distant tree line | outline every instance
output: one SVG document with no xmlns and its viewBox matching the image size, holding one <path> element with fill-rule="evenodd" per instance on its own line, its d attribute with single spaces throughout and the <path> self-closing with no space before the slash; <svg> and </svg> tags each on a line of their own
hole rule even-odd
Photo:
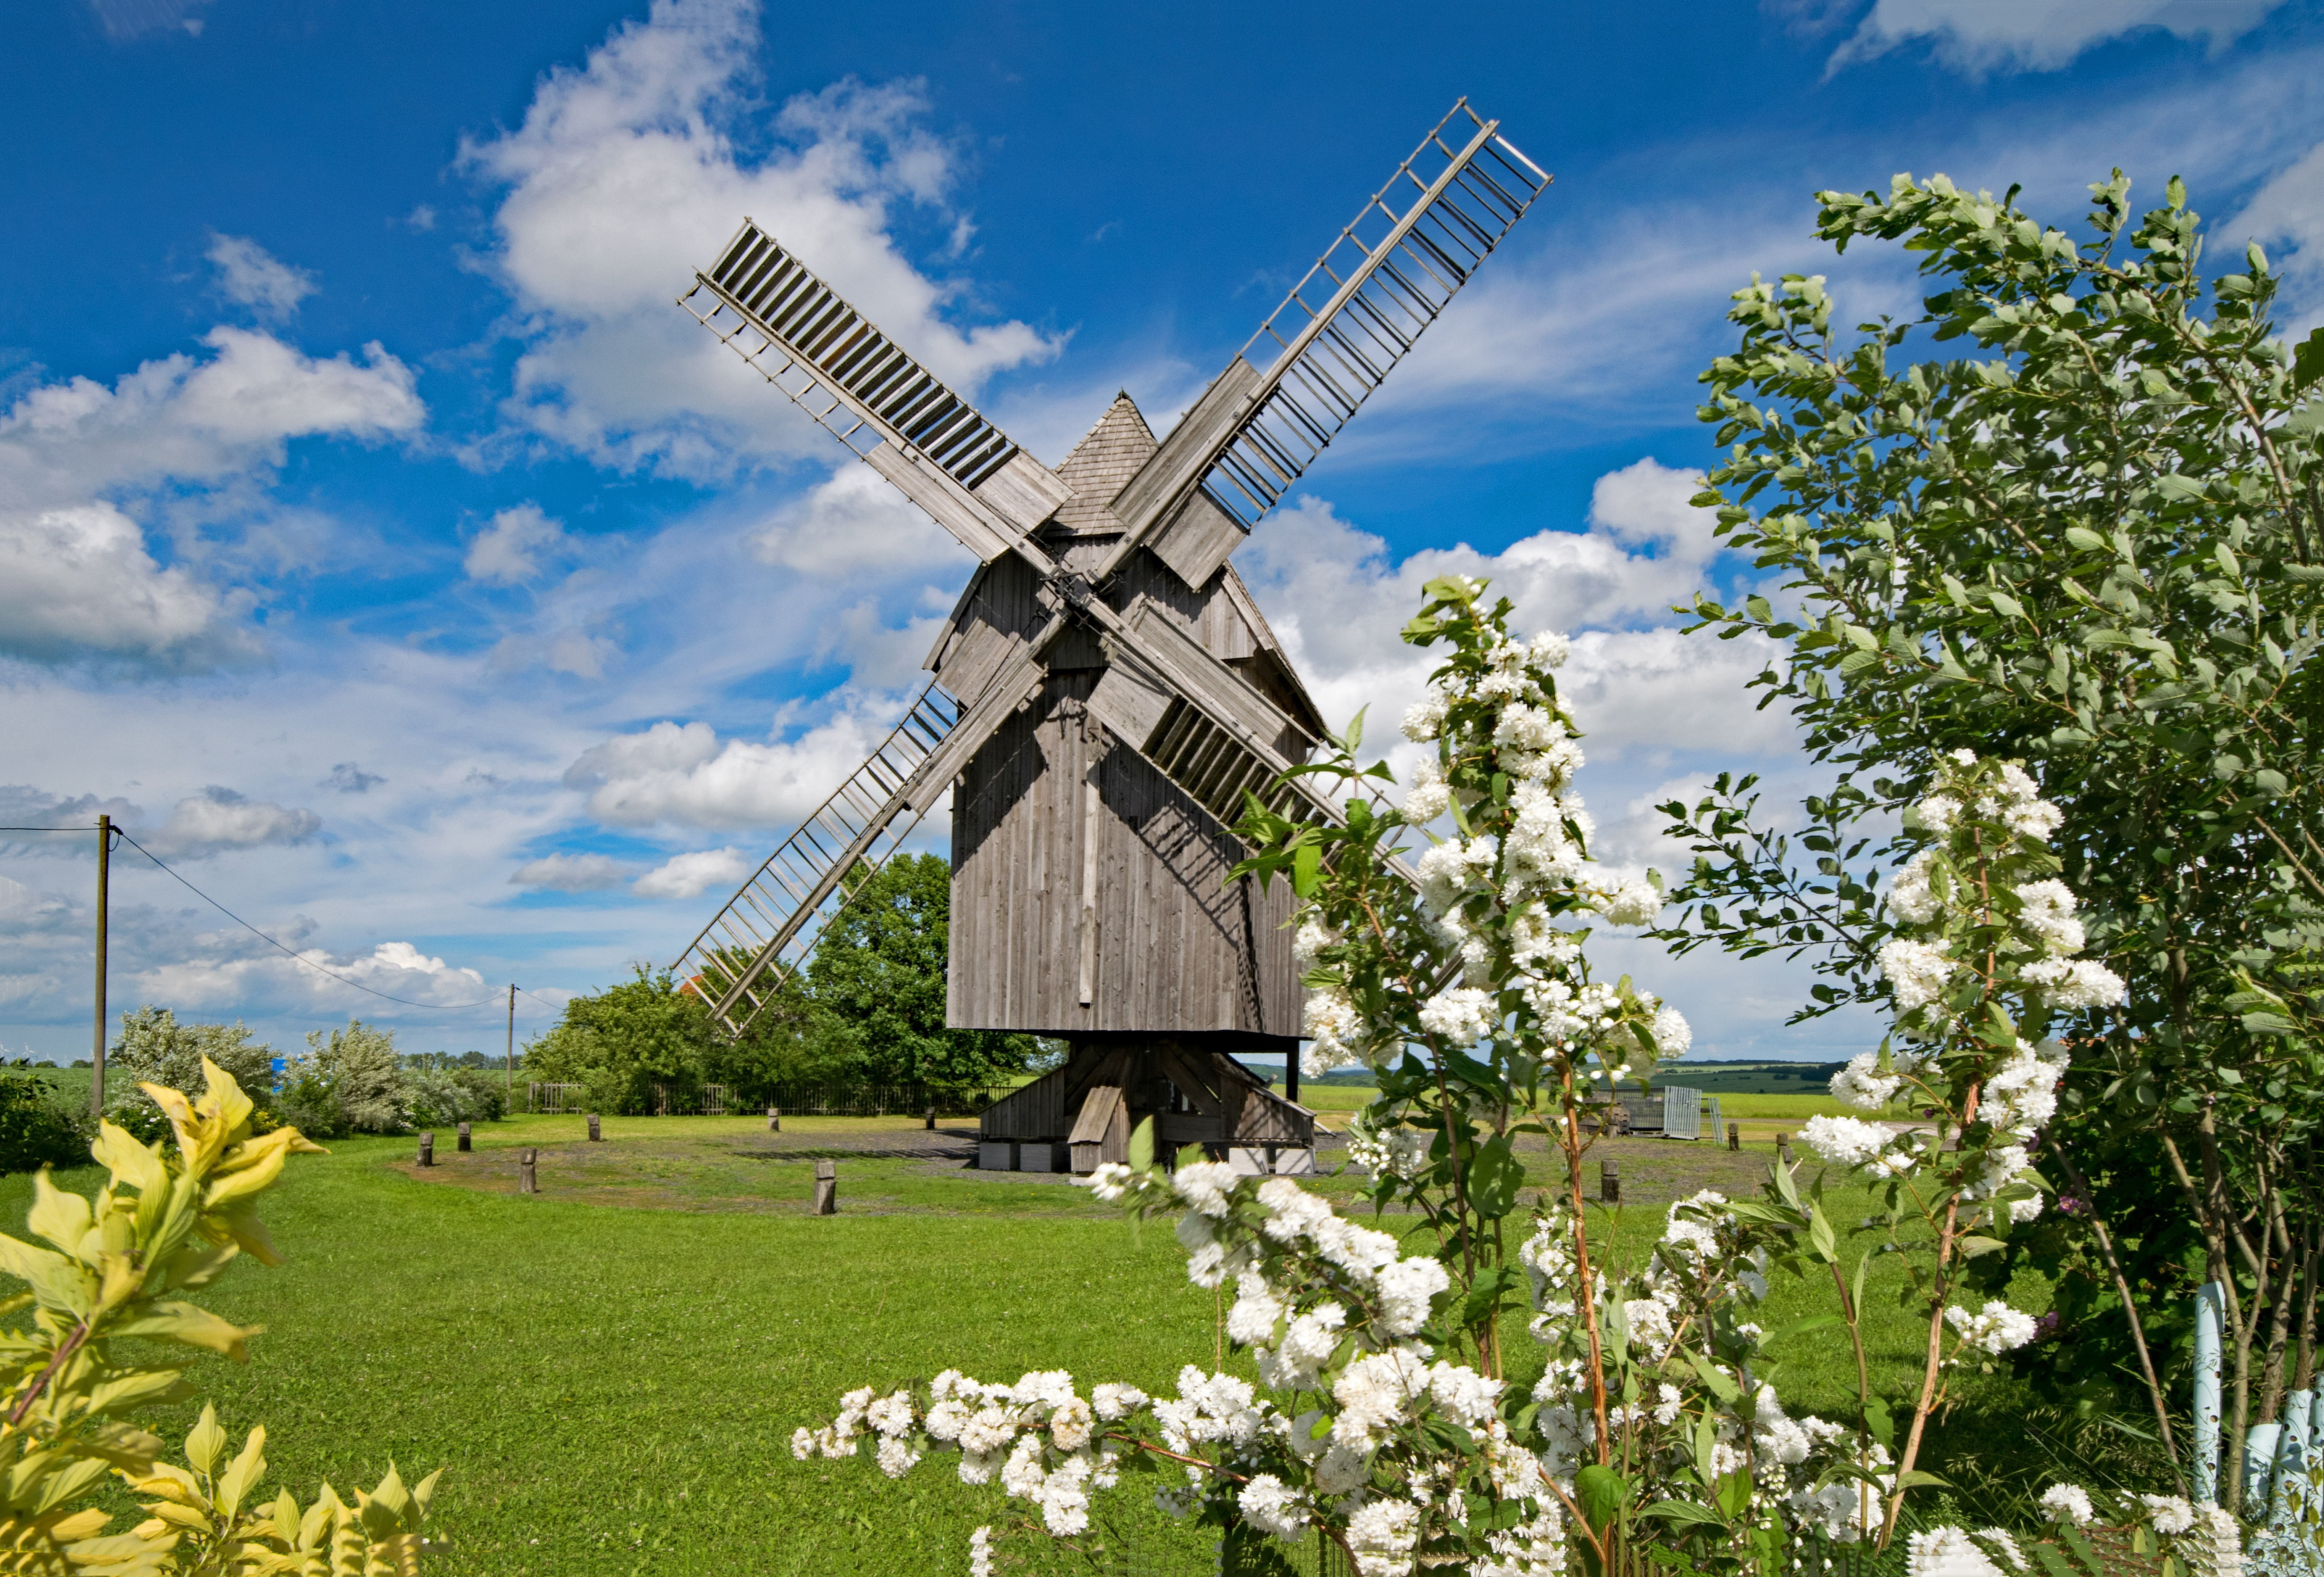
<svg viewBox="0 0 2324 1577">
<path fill-rule="evenodd" d="M 560 1021 L 524 1047 L 522 1071 L 529 1081 L 586 1084 L 592 1106 L 607 1112 L 640 1113 L 694 1108 L 706 1084 L 724 1086 L 730 1103 L 756 1106 L 786 1087 L 881 1085 L 969 1085 L 1004 1080 L 1055 1059 L 1056 1047 L 1032 1035 L 946 1028 L 945 1020 L 950 869 L 937 855 L 901 856 L 861 879 L 847 908 L 818 936 L 807 969 L 782 982 L 778 997 L 739 1038 L 716 1032 L 704 996 L 669 972 L 639 968 L 633 979 L 568 1003 Z"/>
</svg>

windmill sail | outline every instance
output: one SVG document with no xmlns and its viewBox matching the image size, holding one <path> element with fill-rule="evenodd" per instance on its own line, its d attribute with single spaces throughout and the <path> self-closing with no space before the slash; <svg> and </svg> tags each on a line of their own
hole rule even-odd
<svg viewBox="0 0 2324 1577">
<path fill-rule="evenodd" d="M 895 853 L 982 747 L 1042 680 L 1040 657 L 1065 622 L 1059 618 L 991 680 L 973 705 L 964 706 L 935 679 L 926 685 L 900 721 L 874 752 L 759 868 L 682 954 L 675 972 L 691 982 L 730 1033 L 739 1036 L 772 1000 L 785 977 L 802 964 L 820 930 L 851 899 L 850 872 L 875 871 Z"/>
<path fill-rule="evenodd" d="M 903 791 L 960 723 L 964 709 L 932 681 L 881 746 L 779 847 L 700 934 L 676 966 L 730 1033 L 740 1035 L 774 997 L 787 973 L 811 950 L 817 918 L 826 922 L 847 900 L 841 881 L 854 867 L 875 870 L 902 844 L 936 795 L 913 808 Z"/>
<path fill-rule="evenodd" d="M 679 303 L 809 415 L 897 485 L 986 562 L 1008 552 L 1071 495 L 1068 488 L 747 218 L 710 271 L 701 272 Z"/>
<path fill-rule="evenodd" d="M 1111 507 L 1128 530 L 1107 570 L 1143 540 L 1191 584 L 1200 586 L 1333 438 L 1551 180 L 1462 99 L 1432 132 L 1323 254 Z"/>
</svg>

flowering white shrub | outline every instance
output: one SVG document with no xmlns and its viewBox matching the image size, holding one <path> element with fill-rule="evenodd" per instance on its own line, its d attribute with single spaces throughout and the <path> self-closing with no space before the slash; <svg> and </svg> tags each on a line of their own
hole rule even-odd
<svg viewBox="0 0 2324 1577">
<path fill-rule="evenodd" d="M 1350 1126 L 1349 1150 L 1376 1207 L 1411 1211 L 1406 1238 L 1356 1224 L 1286 1177 L 1252 1178 L 1191 1149 L 1157 1167 L 1150 1123 L 1133 1135 L 1130 1164 L 1100 1167 L 1093 1192 L 1142 1217 L 1173 1216 L 1193 1283 L 1223 1295 L 1223 1338 L 1249 1358 L 1250 1378 L 1186 1366 L 1169 1397 L 1041 1371 L 1002 1386 L 947 1370 L 922 1391 L 852 1392 L 833 1421 L 793 1438 L 800 1457 L 872 1454 L 891 1476 L 945 1456 L 967 1483 L 998 1486 L 1029 1527 L 1068 1539 L 1089 1528 L 1092 1497 L 1160 1467 L 1159 1503 L 1253 1538 L 1331 1538 L 1365 1577 L 1527 1577 L 1659 1563 L 1709 1575 L 1778 1571 L 1802 1533 L 1849 1543 L 1889 1534 L 1945 1363 L 1998 1356 L 2033 1338 L 2033 1321 L 2004 1303 L 1950 1307 L 1960 1213 L 1990 1213 L 1997 1233 L 2034 1203 L 2026 1148 L 2052 1111 L 2064 1054 L 2041 1039 L 2041 1004 L 2104 982 L 2028 973 L 2080 944 L 2072 895 L 2052 879 L 2040 839 L 2055 819 L 2015 767 L 1955 761 L 1917 818 L 1932 840 L 1900 877 L 1899 910 L 1925 934 L 1898 936 L 1889 960 L 1902 1040 L 1854 1062 L 1833 1087 L 1867 1111 L 1907 1098 L 1933 1112 L 1933 1130 L 1904 1134 L 1862 1118 L 1817 1118 L 1802 1136 L 1817 1153 L 1942 1216 L 1929 1379 L 1900 1459 L 1869 1395 L 1848 1424 L 1789 1414 L 1774 1388 L 1757 1313 L 1772 1267 L 1840 1268 L 1835 1233 L 1817 1198 L 1778 1165 L 1757 1202 L 1703 1192 L 1673 1205 L 1643 1268 L 1609 1277 L 1587 1230 L 1582 1158 L 1601 1128 L 1597 1102 L 1692 1047 L 1686 1019 L 1633 979 L 1596 979 L 1584 949 L 1591 924 L 1644 925 L 1661 905 L 1655 881 L 1609 875 L 1589 859 L 1590 817 L 1571 783 L 1583 752 L 1554 685 L 1563 639 L 1517 640 L 1472 580 L 1435 580 L 1406 638 L 1451 649 L 1404 731 L 1431 750 L 1397 810 L 1354 796 L 1342 825 L 1291 823 L 1253 801 L 1239 832 L 1256 853 L 1239 871 L 1293 882 L 1312 1074 L 1355 1061 L 1376 1069 L 1381 1097 Z M 1914 1572 L 1984 1572 L 2008 1536 L 1940 1529 L 1914 1542 Z M 1522 1308 L 1545 1354 L 1539 1382 L 1513 1388 L 1499 1342 L 1502 1314 Z M 1517 1138 L 1531 1132 L 1550 1145 L 1553 1186 L 1521 1213 Z M 1356 788 L 1390 774 L 1357 762 L 1357 726 L 1319 767 Z M 1443 821 L 1408 868 L 1399 835 Z M 972 1564 L 988 1572 L 994 1533 L 979 1529 Z M 1853 1300 L 1842 1296 L 1850 1338 L 1863 1352 Z"/>
</svg>

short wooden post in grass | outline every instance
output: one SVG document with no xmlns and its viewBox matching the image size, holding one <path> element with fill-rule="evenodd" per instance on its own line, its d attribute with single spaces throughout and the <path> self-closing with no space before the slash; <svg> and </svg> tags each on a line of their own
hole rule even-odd
<svg viewBox="0 0 2324 1577">
<path fill-rule="evenodd" d="M 525 1194 L 536 1194 L 539 1191 L 536 1167 L 538 1152 L 536 1148 L 528 1148 L 521 1151 L 519 1192 Z"/>
<path fill-rule="evenodd" d="M 1775 1137 L 1779 1160 L 1783 1164 L 1788 1167 L 1792 1161 L 1790 1144 L 1791 1136 L 1787 1133 L 1778 1132 Z"/>
<path fill-rule="evenodd" d="M 461 1153 L 469 1153 L 473 1150 L 471 1124 L 466 1120 L 457 1124 L 456 1132 L 456 1150 Z"/>
<path fill-rule="evenodd" d="M 1607 1204 L 1618 1204 L 1620 1200 L 1620 1183 L 1618 1163 L 1610 1159 L 1600 1162 L 1600 1184 L 1601 1202 Z"/>
<path fill-rule="evenodd" d="M 1739 1123 L 1731 1121 L 1727 1124 L 1727 1133 L 1728 1148 L 1732 1151 L 1739 1151 L 1740 1142 Z"/>
<path fill-rule="evenodd" d="M 931 1101 L 927 1106 L 926 1113 L 925 1125 L 926 1130 L 932 1131 L 936 1127 L 936 1114 L 935 1103 Z"/>
<path fill-rule="evenodd" d="M 419 1136 L 418 1157 L 418 1165 L 423 1167 L 433 1167 L 433 1155 L 434 1135 L 432 1131 L 424 1131 Z"/>
<path fill-rule="evenodd" d="M 587 1114 L 587 1137 L 590 1141 L 597 1142 L 602 1140 L 600 1116 L 595 1112 Z"/>
<path fill-rule="evenodd" d="M 812 1213 L 819 1215 L 832 1215 L 836 1213 L 836 1162 L 832 1158 L 816 1159 L 812 1209 Z"/>
<path fill-rule="evenodd" d="M 771 1133 L 780 1133 L 780 1120 L 779 1108 L 770 1104 L 767 1111 L 768 1123 L 768 1130 Z"/>
</svg>

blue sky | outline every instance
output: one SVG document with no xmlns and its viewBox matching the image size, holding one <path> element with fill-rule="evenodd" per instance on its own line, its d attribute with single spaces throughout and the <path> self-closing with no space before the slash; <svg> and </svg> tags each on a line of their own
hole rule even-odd
<svg viewBox="0 0 2324 1577">
<path fill-rule="evenodd" d="M 1789 730 L 1744 694 L 1756 655 L 1677 636 L 1668 604 L 1742 578 L 1685 501 L 1710 454 L 1692 378 L 1726 341 L 1725 296 L 1757 271 L 1828 272 L 1850 317 L 1911 309 L 1914 277 L 1895 254 L 1833 258 L 1812 240 L 1812 191 L 1941 171 L 2072 222 L 2084 186 L 2120 164 L 2149 195 L 2181 172 L 2230 252 L 2258 237 L 2290 274 L 2287 327 L 2324 315 L 2324 18 L 2275 0 L 1831 0 L 1676 7 L 1536 5 L 1517 18 L 1421 22 L 1407 5 L 796 7 L 266 0 L 26 0 L 0 66 L 14 140 L 0 192 L 0 823 L 88 821 L 99 807 L 285 946 L 422 1009 L 371 999 L 274 953 L 128 853 L 115 862 L 114 1001 L 246 1019 L 280 1043 L 356 1010 L 420 1050 L 497 1045 L 505 982 L 525 985 L 520 1031 L 641 960 L 669 962 L 742 875 L 894 717 L 970 561 L 720 348 L 671 302 L 747 211 L 1052 464 L 1122 387 L 1162 426 L 1208 381 L 1425 129 L 1465 93 L 1557 183 L 1237 562 L 1330 714 L 1400 711 L 1425 671 L 1393 638 L 1425 576 L 1454 567 L 1499 578 L 1528 624 L 1579 633 L 1572 678 L 1605 858 L 1669 865 L 1649 805 L 1728 767 L 1800 780 Z M 0 1046 L 70 1056 L 87 1048 L 89 839 L 0 842 Z M 1855 1048 L 1862 1022 L 1783 1030 L 1798 974 L 1615 943 L 1610 953 L 1690 1013 L 1703 1053 L 1828 1055 Z"/>
</svg>

